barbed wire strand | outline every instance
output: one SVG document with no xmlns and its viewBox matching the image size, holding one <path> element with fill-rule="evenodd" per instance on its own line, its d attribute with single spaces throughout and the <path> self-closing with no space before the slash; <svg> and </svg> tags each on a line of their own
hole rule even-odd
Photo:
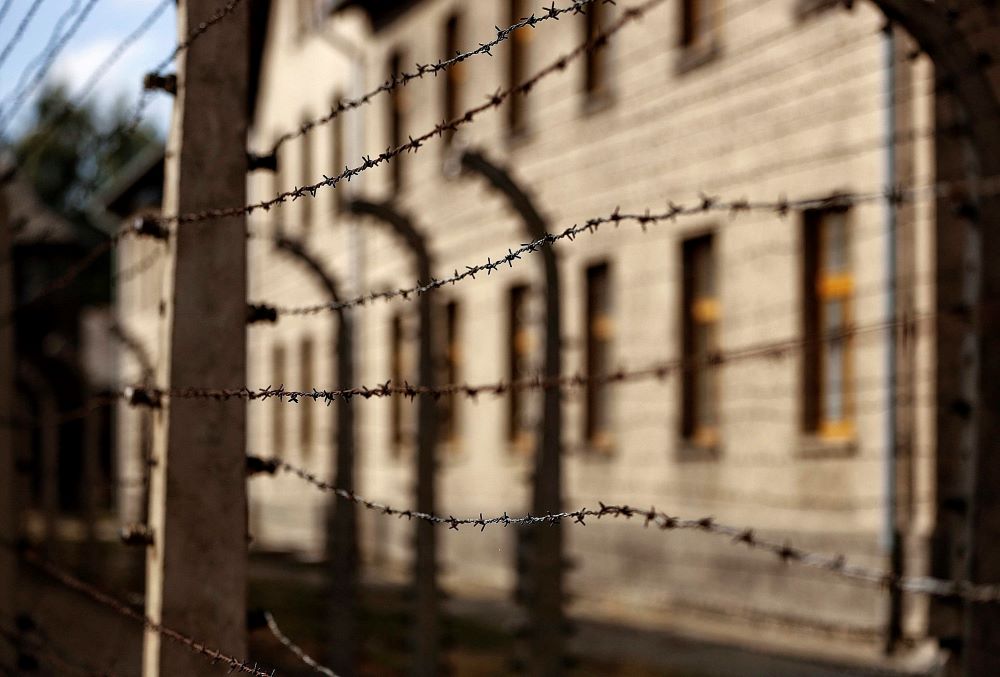
<svg viewBox="0 0 1000 677">
<path fill-rule="evenodd" d="M 717 522 L 713 517 L 687 518 L 672 516 L 653 507 L 645 509 L 627 505 L 609 505 L 598 501 L 599 508 L 585 508 L 537 516 L 529 514 L 512 517 L 506 511 L 501 515 L 457 518 L 408 509 L 398 509 L 383 503 L 367 499 L 322 480 L 309 471 L 277 458 L 252 457 L 248 458 L 248 466 L 255 474 L 283 472 L 293 475 L 318 489 L 372 511 L 400 518 L 415 519 L 456 530 L 461 526 L 478 527 L 482 532 L 489 526 L 548 525 L 565 522 L 586 526 L 586 519 L 609 517 L 630 519 L 634 517 L 642 519 L 646 527 L 651 525 L 665 531 L 691 530 L 728 538 L 732 544 L 766 552 L 783 561 L 830 572 L 842 577 L 917 594 L 957 598 L 979 603 L 1000 603 L 1000 584 L 977 584 L 966 581 L 952 581 L 923 576 L 905 577 L 882 570 L 849 563 L 845 555 L 831 555 L 812 552 L 788 543 L 762 537 L 752 528 L 733 526 Z"/>
<path fill-rule="evenodd" d="M 848 193 L 819 198 L 809 198 L 794 200 L 783 198 L 773 201 L 751 201 L 745 198 L 726 200 L 703 194 L 698 202 L 685 205 L 667 201 L 667 208 L 662 212 L 622 213 L 619 207 L 606 216 L 594 217 L 575 224 L 556 234 L 550 233 L 498 256 L 487 258 L 485 263 L 465 266 L 464 270 L 455 269 L 453 275 L 424 282 L 419 281 L 411 287 L 371 292 L 348 300 L 301 306 L 273 306 L 278 315 L 307 315 L 362 306 L 380 300 L 388 301 L 398 297 L 405 299 L 471 278 L 484 272 L 488 275 L 505 267 L 510 268 L 521 258 L 562 240 L 573 240 L 581 234 L 596 232 L 602 225 L 613 224 L 617 227 L 623 222 L 635 222 L 645 230 L 648 226 L 674 221 L 679 217 L 705 214 L 711 212 L 727 212 L 732 215 L 755 211 L 768 211 L 783 217 L 795 210 L 841 208 L 859 204 L 886 200 L 895 205 L 924 191 L 932 195 L 948 194 L 955 186 L 966 182 L 947 182 L 919 187 L 904 188 L 898 187 L 864 193 Z M 984 179 L 977 183 L 984 191 L 1000 192 L 1000 179 Z"/>
<path fill-rule="evenodd" d="M 388 93 L 415 80 L 431 75 L 435 76 L 477 55 L 493 56 L 492 50 L 508 39 L 520 28 L 533 28 L 549 20 L 558 20 L 560 16 L 570 13 L 579 14 L 586 12 L 586 7 L 596 2 L 608 4 L 610 0 L 573 0 L 572 4 L 559 8 L 553 3 L 550 7 L 544 8 L 538 17 L 535 13 L 523 18 L 506 28 L 495 27 L 496 37 L 467 52 L 460 52 L 431 64 L 415 64 L 416 70 L 391 74 L 387 80 L 372 90 L 354 99 L 342 99 L 333 106 L 328 113 L 304 123 L 298 128 L 280 135 L 272 144 L 270 153 L 276 153 L 281 146 L 291 140 L 307 134 L 316 127 L 327 124 L 344 112 L 364 106 L 380 94 Z"/>
<path fill-rule="evenodd" d="M 11 37 L 0 52 L 0 69 L 8 58 L 10 54 L 20 41 L 37 12 L 45 0 L 33 0 L 26 13 L 17 27 Z"/>
<path fill-rule="evenodd" d="M 220 7 L 206 20 L 200 23 L 188 32 L 186 38 L 178 43 L 168 56 L 161 61 L 152 69 L 151 74 L 158 76 L 162 76 L 171 63 L 175 60 L 180 53 L 189 49 L 191 45 L 207 31 L 230 15 L 244 0 L 230 0 Z M 134 131 L 141 122 L 152 99 L 152 92 L 144 88 L 125 128 L 126 134 Z"/>
<path fill-rule="evenodd" d="M 292 653 L 303 663 L 315 671 L 328 677 L 339 677 L 332 669 L 324 666 L 311 657 L 302 649 L 291 640 L 280 628 L 277 624 L 271 612 L 265 611 L 264 616 L 267 626 L 272 635 L 287 649 Z"/>
<path fill-rule="evenodd" d="M 473 398 L 483 395 L 502 395 L 512 391 L 582 387 L 588 385 L 617 383 L 654 378 L 663 380 L 678 372 L 717 366 L 736 361 L 760 358 L 776 359 L 806 346 L 834 343 L 861 336 L 878 334 L 901 326 L 915 332 L 918 325 L 942 316 L 936 313 L 925 314 L 844 328 L 820 337 L 794 338 L 755 344 L 745 347 L 711 353 L 699 360 L 680 358 L 629 371 L 622 369 L 598 375 L 575 374 L 556 377 L 542 377 L 477 384 L 454 384 L 433 387 L 406 383 L 396 385 L 389 380 L 375 387 L 361 386 L 328 390 L 315 389 L 307 390 L 286 389 L 283 385 L 251 389 L 245 386 L 241 388 L 186 387 L 156 388 L 133 386 L 108 392 L 107 396 L 125 399 L 136 405 L 158 406 L 163 398 L 225 400 L 239 399 L 248 401 L 276 399 L 296 404 L 301 400 L 322 401 L 328 405 L 337 400 L 382 398 L 400 396 L 411 399 L 426 395 L 436 397 L 458 395 Z"/>
<path fill-rule="evenodd" d="M 100 0 L 88 0 L 65 32 L 61 33 L 62 24 L 74 15 L 75 5 L 58 20 L 49 42 L 36 60 L 26 67 L 18 81 L 12 100 L 0 109 L 0 139 L 17 114 L 30 97 L 44 81 L 59 55 L 80 29 Z M 37 67 L 34 77 L 29 80 L 32 70 Z"/>
<path fill-rule="evenodd" d="M 565 70 L 570 63 L 584 55 L 605 46 L 610 38 L 632 22 L 642 17 L 657 5 L 663 4 L 666 0 L 647 0 L 641 4 L 623 9 L 622 16 L 603 31 L 594 35 L 520 83 L 505 89 L 501 88 L 487 97 L 487 101 L 450 120 L 439 123 L 431 130 L 417 136 L 395 148 L 389 148 L 375 156 L 364 156 L 361 164 L 354 168 L 348 167 L 341 173 L 332 177 L 324 176 L 321 181 L 282 192 L 270 199 L 235 207 L 207 209 L 195 212 L 162 216 L 159 220 L 164 224 L 180 224 L 200 222 L 251 214 L 260 210 L 267 210 L 285 202 L 305 198 L 314 198 L 319 190 L 325 188 L 335 188 L 342 181 L 348 181 L 366 171 L 387 163 L 400 155 L 410 152 L 416 153 L 426 142 L 471 123 L 484 112 L 497 108 L 515 94 L 526 94 L 541 81 L 550 75 Z"/>
<path fill-rule="evenodd" d="M 263 671 L 256 662 L 252 664 L 227 654 L 185 634 L 156 622 L 104 591 L 91 584 L 81 580 L 66 570 L 44 559 L 32 550 L 19 549 L 1 542 L 0 545 L 14 550 L 27 561 L 58 583 L 85 596 L 120 615 L 139 622 L 147 629 L 182 645 L 192 652 L 204 656 L 213 663 L 221 663 L 229 667 L 230 672 L 241 672 L 257 677 L 274 677 L 276 671 Z"/>
</svg>

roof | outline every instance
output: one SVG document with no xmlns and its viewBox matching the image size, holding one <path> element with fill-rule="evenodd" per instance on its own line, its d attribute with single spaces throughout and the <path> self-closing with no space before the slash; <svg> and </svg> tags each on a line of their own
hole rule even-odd
<svg viewBox="0 0 1000 677">
<path fill-rule="evenodd" d="M 42 204 L 30 183 L 18 174 L 14 173 L 0 184 L 10 221 L 14 230 L 14 245 L 42 244 L 49 245 L 76 245 L 82 241 L 76 227 L 67 220 Z"/>
</svg>

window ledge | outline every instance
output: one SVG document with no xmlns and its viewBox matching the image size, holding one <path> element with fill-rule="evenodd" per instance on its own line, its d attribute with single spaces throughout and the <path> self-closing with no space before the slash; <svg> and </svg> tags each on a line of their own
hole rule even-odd
<svg viewBox="0 0 1000 677">
<path fill-rule="evenodd" d="M 515 129 L 511 129 L 508 125 L 507 130 L 507 136 L 508 146 L 512 149 L 518 149 L 528 144 L 533 136 L 530 125 L 526 123 Z"/>
<path fill-rule="evenodd" d="M 569 453 L 582 459 L 598 462 L 611 461 L 615 456 L 615 447 L 613 443 L 603 444 L 598 444 L 588 441 L 584 441 L 566 449 Z"/>
<path fill-rule="evenodd" d="M 595 116 L 609 109 L 613 106 L 615 98 L 612 92 L 606 90 L 588 94 L 584 93 L 584 99 L 582 109 L 583 115 L 586 117 Z"/>
<path fill-rule="evenodd" d="M 721 56 L 722 50 L 720 45 L 716 39 L 711 42 L 703 45 L 693 45 L 682 47 L 678 58 L 675 65 L 675 71 L 677 75 L 682 75 L 702 67 L 712 62 Z"/>
<path fill-rule="evenodd" d="M 799 455 L 806 458 L 843 458 L 852 456 L 857 453 L 857 443 L 855 438 L 845 438 L 825 437 L 817 435 L 808 434 L 801 437 L 799 445 Z"/>
<path fill-rule="evenodd" d="M 802 21 L 806 20 L 814 16 L 843 5 L 842 0 L 798 0 L 794 8 L 794 15 L 797 20 Z"/>
<path fill-rule="evenodd" d="M 677 441 L 676 448 L 676 461 L 686 463 L 709 462 L 718 461 L 721 456 L 721 446 L 717 444 L 711 445 L 707 445 L 699 444 L 690 439 L 685 438 L 681 438 Z"/>
</svg>

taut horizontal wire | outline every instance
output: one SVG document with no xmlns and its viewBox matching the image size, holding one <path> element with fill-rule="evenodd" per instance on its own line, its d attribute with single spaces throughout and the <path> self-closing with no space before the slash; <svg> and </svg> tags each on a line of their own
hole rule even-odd
<svg viewBox="0 0 1000 677">
<path fill-rule="evenodd" d="M 0 543 L 0 547 L 6 547 L 14 550 L 22 557 L 52 579 L 123 616 L 142 623 L 147 629 L 170 639 L 184 646 L 192 652 L 204 656 L 213 663 L 222 663 L 229 667 L 231 672 L 238 671 L 258 677 L 274 677 L 275 671 L 263 671 L 255 664 L 250 664 L 211 647 L 180 632 L 158 623 L 95 586 L 79 579 L 64 569 L 42 558 L 32 550 L 17 549 L 6 543 Z"/>
<path fill-rule="evenodd" d="M 361 164 L 353 168 L 348 167 L 338 175 L 331 177 L 326 176 L 319 182 L 285 191 L 269 199 L 241 206 L 211 209 L 160 217 L 159 222 L 166 224 L 178 224 L 200 222 L 250 214 L 301 198 L 311 199 L 323 188 L 335 188 L 339 183 L 390 161 L 403 153 L 416 152 L 428 141 L 471 123 L 482 113 L 498 107 L 515 94 L 526 94 L 547 76 L 566 69 L 570 63 L 585 54 L 605 46 L 610 38 L 631 22 L 640 18 L 657 5 L 663 4 L 666 0 L 647 0 L 639 5 L 623 9 L 622 16 L 603 31 L 590 38 L 523 81 L 506 89 L 500 89 L 488 96 L 486 102 L 470 109 L 452 119 L 439 123 L 432 129 L 394 148 L 389 148 L 375 156 L 364 156 Z"/>
<path fill-rule="evenodd" d="M 297 129 L 280 135 L 273 143 L 270 153 L 275 153 L 284 143 L 309 133 L 313 128 L 327 124 L 344 112 L 355 109 L 367 104 L 378 95 L 390 92 L 409 83 L 410 81 L 432 75 L 436 76 L 440 73 L 477 55 L 484 54 L 492 56 L 492 49 L 508 39 L 519 29 L 527 27 L 533 28 L 537 25 L 551 19 L 558 20 L 560 16 L 569 13 L 577 14 L 585 12 L 586 7 L 595 2 L 609 2 L 609 0 L 573 0 L 572 4 L 558 9 L 554 3 L 549 7 L 544 9 L 540 16 L 533 14 L 520 20 L 506 28 L 495 27 L 496 37 L 472 50 L 458 53 L 451 57 L 442 59 L 432 64 L 416 64 L 416 70 L 411 72 L 394 73 L 383 83 L 360 97 L 338 101 L 327 114 L 303 124 Z"/>
<path fill-rule="evenodd" d="M 609 214 L 577 223 L 556 234 L 550 233 L 493 258 L 487 258 L 486 262 L 465 266 L 464 270 L 455 269 L 452 275 L 443 278 L 420 281 L 410 287 L 372 292 L 339 302 L 331 302 L 302 306 L 276 306 L 277 315 L 309 315 L 361 306 L 380 300 L 388 301 L 398 297 L 406 299 L 470 278 L 484 272 L 488 275 L 504 267 L 512 267 L 515 261 L 542 248 L 563 240 L 573 240 L 580 234 L 596 232 L 601 225 L 610 224 L 617 226 L 624 222 L 636 222 L 644 229 L 650 225 L 673 221 L 680 217 L 716 212 L 727 212 L 732 215 L 755 211 L 767 211 L 783 217 L 793 210 L 836 208 L 885 200 L 895 204 L 922 194 L 934 196 L 947 195 L 968 182 L 960 181 L 909 187 L 895 187 L 871 192 L 838 194 L 823 198 L 809 198 L 793 200 L 783 198 L 773 201 L 752 201 L 744 198 L 727 200 L 705 195 L 696 203 L 685 205 L 667 201 L 667 208 L 662 212 L 622 213 L 619 207 Z M 1000 191 L 1000 177 L 978 181 L 977 189 L 994 193 Z"/>
<path fill-rule="evenodd" d="M 136 405 L 159 406 L 163 398 L 225 400 L 259 400 L 278 399 L 296 403 L 300 400 L 324 401 L 328 404 L 338 400 L 382 398 L 396 396 L 411 398 L 423 395 L 435 396 L 460 395 L 473 398 L 483 395 L 502 395 L 511 391 L 580 387 L 590 384 L 607 384 L 648 379 L 665 379 L 677 372 L 698 368 L 710 367 L 741 360 L 759 358 L 779 358 L 804 346 L 845 340 L 853 337 L 876 334 L 901 326 L 915 332 L 920 323 L 937 318 L 938 314 L 927 314 L 847 328 L 821 338 L 797 338 L 757 344 L 733 350 L 716 352 L 699 361 L 676 359 L 629 371 L 622 369 L 595 376 L 579 374 L 549 378 L 537 377 L 508 382 L 503 381 L 480 384 L 454 384 L 437 387 L 407 384 L 394 385 L 389 381 L 374 387 L 359 386 L 332 390 L 286 390 L 283 385 L 252 390 L 248 388 L 209 388 L 197 387 L 153 388 L 134 386 L 111 392 L 107 396 L 123 398 Z"/>
<path fill-rule="evenodd" d="M 586 508 L 538 516 L 530 514 L 512 517 L 508 513 L 487 517 L 482 514 L 477 518 L 459 518 L 406 509 L 402 510 L 365 498 L 324 481 L 308 471 L 276 458 L 248 457 L 248 472 L 275 474 L 279 470 L 293 475 L 321 490 L 383 515 L 420 520 L 437 525 L 445 525 L 457 531 L 460 526 L 472 526 L 484 531 L 488 526 L 535 525 L 549 525 L 564 521 L 586 526 L 586 518 L 614 517 L 630 519 L 635 517 L 643 520 L 645 526 L 653 525 L 662 530 L 691 530 L 726 537 L 734 544 L 769 553 L 782 561 L 827 571 L 842 577 L 917 594 L 959 598 L 978 603 L 1000 603 L 1000 584 L 976 584 L 965 581 L 953 581 L 921 576 L 915 577 L 902 577 L 887 571 L 848 563 L 845 555 L 830 555 L 812 552 L 787 543 L 758 536 L 754 529 L 727 525 L 717 522 L 713 517 L 683 518 L 669 515 L 652 507 L 646 509 L 625 505 L 609 505 L 599 502 L 599 508 Z"/>
</svg>

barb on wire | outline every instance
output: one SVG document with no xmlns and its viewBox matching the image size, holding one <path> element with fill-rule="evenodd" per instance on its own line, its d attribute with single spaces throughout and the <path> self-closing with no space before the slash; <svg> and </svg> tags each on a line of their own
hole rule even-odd
<svg viewBox="0 0 1000 677">
<path fill-rule="evenodd" d="M 564 7 L 556 7 L 554 3 L 543 11 L 523 18 L 506 28 L 495 27 L 496 37 L 467 52 L 459 52 L 452 56 L 430 64 L 416 64 L 414 71 L 392 74 L 386 81 L 367 93 L 354 99 L 342 99 L 335 104 L 327 114 L 302 124 L 299 128 L 281 135 L 274 141 L 269 154 L 274 154 L 284 143 L 308 133 L 314 128 L 328 123 L 344 112 L 355 109 L 367 104 L 380 94 L 387 93 L 406 85 L 411 81 L 440 73 L 475 56 L 484 54 L 491 56 L 494 48 L 510 38 L 520 28 L 534 28 L 539 24 L 549 20 L 557 20 L 564 14 L 578 14 L 586 11 L 586 7 L 596 2 L 609 3 L 611 0 L 574 0 L 571 4 Z"/>
<path fill-rule="evenodd" d="M 250 214 L 260 210 L 267 210 L 287 201 L 314 198 L 319 190 L 325 188 L 335 188 L 342 181 L 349 181 L 354 177 L 366 171 L 387 163 L 398 156 L 408 152 L 417 152 L 426 142 L 471 123 L 483 113 L 498 107 L 515 94 L 526 94 L 547 76 L 566 69 L 571 62 L 586 54 L 606 45 L 609 39 L 631 22 L 640 18 L 657 5 L 663 4 L 666 0 L 647 0 L 639 5 L 623 9 L 621 17 L 601 32 L 593 36 L 520 83 L 505 89 L 500 89 L 488 96 L 486 102 L 470 109 L 453 119 L 438 123 L 433 129 L 415 137 L 395 148 L 389 148 L 375 156 L 364 156 L 361 164 L 353 168 L 347 167 L 338 175 L 331 177 L 324 176 L 322 181 L 283 192 L 272 198 L 251 204 L 225 208 L 218 208 L 160 217 L 163 223 L 190 223 Z"/>
<path fill-rule="evenodd" d="M 15 47 L 19 43 L 38 10 L 45 0 L 33 0 L 26 13 L 17 27 L 11 37 L 0 52 L 0 67 L 2 67 Z"/>
<path fill-rule="evenodd" d="M 257 677 L 273 677 L 274 671 L 261 670 L 256 663 L 249 663 L 211 647 L 178 631 L 156 622 L 104 591 L 91 584 L 82 581 L 66 570 L 44 559 L 32 550 L 19 549 L 7 543 L 0 543 L 0 546 L 15 550 L 27 561 L 51 578 L 66 587 L 73 590 L 110 609 L 120 615 L 142 623 L 145 628 L 182 645 L 192 652 L 204 656 L 213 663 L 221 663 L 229 667 L 231 672 L 241 672 Z"/>
<path fill-rule="evenodd" d="M 271 612 L 265 611 L 263 614 L 267 627 L 271 633 L 281 644 L 298 658 L 303 663 L 315 671 L 328 677 L 338 677 L 336 673 L 331 669 L 324 666 L 311 657 L 288 637 L 283 632 L 277 624 Z"/>
<path fill-rule="evenodd" d="M 573 241 L 579 235 L 596 233 L 602 225 L 614 224 L 616 228 L 623 222 L 637 222 L 644 232 L 649 226 L 673 221 L 680 217 L 716 212 L 728 213 L 733 216 L 748 212 L 771 212 L 783 217 L 795 210 L 845 207 L 885 200 L 894 206 L 921 195 L 955 197 L 955 193 L 968 185 L 969 181 L 959 180 L 909 187 L 896 186 L 877 191 L 838 194 L 823 198 L 809 198 L 793 200 L 782 198 L 772 201 L 752 201 L 744 198 L 726 199 L 703 194 L 698 201 L 684 205 L 668 201 L 666 209 L 660 212 L 622 213 L 619 207 L 608 215 L 595 217 L 568 227 L 559 233 L 551 233 L 494 257 L 490 257 L 484 262 L 457 269 L 449 276 L 418 282 L 410 287 L 372 292 L 339 302 L 330 302 L 301 306 L 275 306 L 278 315 L 309 315 L 367 305 L 379 300 L 389 301 L 396 298 L 408 299 L 427 292 L 468 279 L 475 279 L 476 275 L 484 272 L 488 275 L 504 268 L 512 268 L 516 261 L 545 247 L 564 240 Z M 979 194 L 995 194 L 1000 192 L 1000 176 L 976 181 L 976 189 Z"/>
<path fill-rule="evenodd" d="M 133 386 L 111 393 L 136 405 L 160 407 L 163 398 L 225 400 L 239 399 L 249 401 L 275 399 L 296 403 L 302 400 L 322 401 L 329 405 L 337 400 L 366 399 L 400 396 L 411 399 L 425 395 L 436 397 L 459 395 L 474 399 L 481 395 L 501 395 L 514 391 L 583 387 L 589 384 L 610 384 L 652 379 L 663 380 L 676 373 L 706 366 L 717 367 L 727 363 L 760 358 L 777 359 L 807 346 L 824 343 L 833 343 L 855 337 L 874 335 L 900 327 L 915 332 L 919 324 L 939 317 L 936 313 L 920 315 L 845 328 L 821 337 L 796 338 L 756 344 L 743 348 L 713 353 L 700 360 L 680 359 L 661 362 L 633 370 L 622 369 L 598 375 L 567 375 L 554 378 L 537 377 L 480 384 L 456 384 L 434 387 L 405 383 L 396 385 L 389 381 L 372 387 L 362 386 L 329 390 L 296 390 L 269 386 L 252 390 L 248 387 L 236 388 L 180 387 L 167 389 Z"/>
<path fill-rule="evenodd" d="M 101 0 L 89 0 L 74 18 L 78 3 L 74 2 L 71 6 L 58 20 L 47 45 L 36 59 L 24 69 L 20 77 L 11 101 L 2 107 L 0 122 L 0 137 L 5 132 L 28 99 L 43 82 L 59 55 L 85 22 L 96 5 Z M 73 21 L 64 33 L 62 27 L 71 17 Z M 33 70 L 35 76 L 29 81 Z"/>
<path fill-rule="evenodd" d="M 379 300 L 388 301 L 398 297 L 406 299 L 467 279 L 473 279 L 480 273 L 490 274 L 504 268 L 510 268 L 522 257 L 563 240 L 574 240 L 578 235 L 595 233 L 604 224 L 638 223 L 644 230 L 651 225 L 674 221 L 680 217 L 719 211 L 734 214 L 752 211 L 768 211 L 784 216 L 792 210 L 842 206 L 885 199 L 891 196 L 889 190 L 792 201 L 783 199 L 772 202 L 752 202 L 745 199 L 725 200 L 705 195 L 696 203 L 681 205 L 670 201 L 663 212 L 622 213 L 618 207 L 608 215 L 592 218 L 573 225 L 556 234 L 548 234 L 495 257 L 489 257 L 485 262 L 466 266 L 461 270 L 456 269 L 452 275 L 418 283 L 408 288 L 378 291 L 342 301 L 302 306 L 276 308 L 279 315 L 307 315 L 339 310 L 367 304 Z"/>
<path fill-rule="evenodd" d="M 654 526 L 664 531 L 693 530 L 727 538 L 733 544 L 768 553 L 784 562 L 827 571 L 844 578 L 864 582 L 917 594 L 956 598 L 978 603 L 1000 603 L 1000 584 L 977 584 L 966 581 L 951 581 L 922 576 L 906 577 L 882 570 L 849 563 L 845 555 L 830 555 L 809 551 L 786 542 L 762 537 L 752 528 L 732 526 L 717 522 L 713 517 L 687 518 L 672 516 L 653 507 L 647 509 L 626 505 L 598 503 L 599 507 L 539 515 L 510 516 L 506 511 L 501 515 L 458 518 L 394 507 L 367 499 L 322 480 L 314 474 L 277 458 L 261 460 L 263 464 L 292 475 L 325 492 L 332 493 L 339 498 L 384 515 L 419 520 L 457 530 L 462 526 L 471 526 L 483 531 L 489 526 L 546 525 L 565 522 L 586 526 L 586 520 L 606 517 L 632 519 L 641 519 L 645 527 Z"/>
<path fill-rule="evenodd" d="M 156 77 L 163 76 L 165 70 L 177 57 L 180 53 L 189 49 L 191 45 L 207 31 L 230 15 L 244 0 L 230 0 L 215 11 L 210 17 L 189 31 L 185 39 L 179 42 L 167 57 L 153 67 L 149 75 Z M 151 100 L 151 92 L 147 89 L 143 89 L 135 108 L 125 128 L 126 133 L 133 131 L 140 123 Z"/>
</svg>

